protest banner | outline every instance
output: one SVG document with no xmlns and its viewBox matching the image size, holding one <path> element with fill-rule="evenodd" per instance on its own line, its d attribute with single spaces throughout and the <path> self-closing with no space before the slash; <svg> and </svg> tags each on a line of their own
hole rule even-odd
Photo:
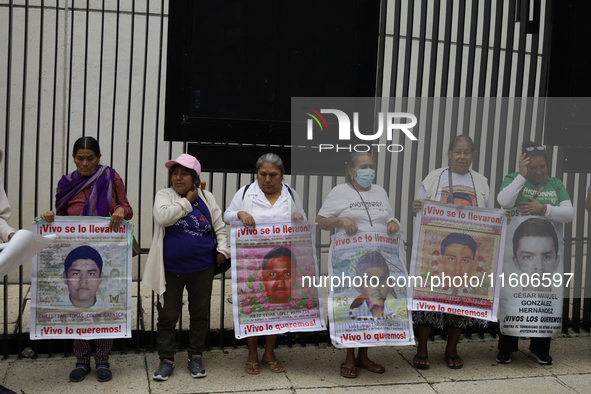
<svg viewBox="0 0 591 394">
<path fill-rule="evenodd" d="M 303 278 L 318 279 L 319 273 L 315 250 L 315 223 L 303 221 L 282 221 L 269 224 L 257 222 L 256 228 L 248 228 L 236 223 L 231 227 L 233 307 L 235 338 L 301 331 L 316 331 L 326 329 L 320 289 L 312 286 L 308 281 L 303 286 Z"/>
<path fill-rule="evenodd" d="M 535 337 L 550 337 L 558 333 L 562 326 L 562 318 L 564 287 L 571 283 L 572 273 L 564 273 L 563 255 L 563 225 L 538 216 L 522 215 L 518 208 L 513 208 L 511 212 L 512 218 L 511 222 L 507 227 L 503 271 L 498 280 L 501 285 L 500 308 L 500 330 L 504 335 Z"/>
<path fill-rule="evenodd" d="M 375 346 L 414 345 L 414 340 L 411 317 L 407 307 L 408 303 L 406 285 L 408 277 L 405 265 L 401 258 L 400 248 L 403 244 L 403 233 L 399 232 L 390 237 L 386 232 L 359 232 L 353 236 L 333 234 L 329 254 L 328 277 L 330 289 L 328 303 L 331 341 L 335 347 L 342 348 Z"/>
<path fill-rule="evenodd" d="M 412 284 L 412 310 L 441 312 L 493 321 L 497 321 L 498 299 L 500 288 L 496 278 L 502 271 L 506 221 L 505 211 L 500 209 L 460 206 L 425 200 L 422 210 L 417 214 L 410 273 Z"/>
<path fill-rule="evenodd" d="M 123 338 L 131 336 L 131 256 L 132 224 L 124 221 L 118 229 L 113 230 L 109 229 L 109 219 L 96 217 L 58 217 L 53 223 L 37 222 L 33 223 L 33 232 L 40 235 L 57 234 L 56 240 L 32 259 L 32 270 L 31 317 L 30 338 L 35 340 L 56 338 L 65 339 L 78 339 Z"/>
</svg>

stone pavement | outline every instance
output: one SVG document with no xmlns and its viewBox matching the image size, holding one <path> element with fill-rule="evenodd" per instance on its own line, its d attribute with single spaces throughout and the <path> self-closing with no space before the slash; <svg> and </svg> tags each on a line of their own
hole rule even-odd
<svg viewBox="0 0 591 394">
<path fill-rule="evenodd" d="M 520 340 L 521 351 L 514 353 L 512 364 L 502 365 L 495 363 L 497 341 L 492 338 L 470 339 L 462 338 L 458 348 L 465 365 L 463 369 L 453 371 L 447 367 L 443 358 L 445 344 L 441 339 L 429 344 L 431 368 L 427 370 L 416 370 L 411 364 L 416 347 L 382 347 L 369 349 L 370 358 L 386 366 L 386 373 L 379 375 L 360 369 L 356 379 L 347 379 L 339 376 L 339 367 L 345 356 L 345 351 L 325 345 L 287 348 L 282 346 L 276 350 L 277 357 L 286 367 L 286 373 L 274 373 L 263 367 L 259 375 L 247 375 L 243 369 L 247 354 L 246 348 L 210 351 L 203 354 L 207 377 L 200 379 L 192 379 L 186 367 L 186 354 L 178 353 L 176 357 L 176 370 L 167 382 L 154 382 L 151 378 L 159 362 L 157 353 L 111 354 L 111 368 L 114 374 L 113 380 L 105 383 L 97 383 L 95 371 L 91 372 L 82 383 L 68 382 L 68 376 L 75 363 L 74 357 L 40 355 L 37 359 L 18 359 L 14 356 L 0 362 L 0 384 L 19 393 L 80 393 L 89 392 L 116 393 L 251 393 L 263 391 L 271 394 L 298 393 L 305 394 L 328 393 L 389 393 L 393 391 L 411 393 L 488 393 L 499 392 L 522 393 L 538 392 L 547 393 L 591 393 L 591 334 L 561 335 L 553 341 L 551 353 L 555 365 L 542 366 L 527 356 L 528 340 Z"/>
</svg>

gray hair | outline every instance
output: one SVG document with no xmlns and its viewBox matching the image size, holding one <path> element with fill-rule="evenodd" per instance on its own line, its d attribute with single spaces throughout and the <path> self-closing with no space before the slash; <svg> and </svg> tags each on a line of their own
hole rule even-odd
<svg viewBox="0 0 591 394">
<path fill-rule="evenodd" d="M 259 157 L 259 158 L 256 163 L 256 172 L 258 172 L 259 168 L 265 163 L 270 163 L 276 166 L 280 171 L 283 176 L 285 172 L 285 168 L 284 166 L 281 158 L 277 155 L 273 153 L 266 153 Z"/>
<path fill-rule="evenodd" d="M 449 149 L 449 151 L 453 151 L 455 149 L 456 145 L 462 142 L 467 142 L 470 146 L 471 151 L 474 152 L 475 150 L 475 145 L 472 139 L 467 135 L 459 135 L 450 140 Z"/>
</svg>

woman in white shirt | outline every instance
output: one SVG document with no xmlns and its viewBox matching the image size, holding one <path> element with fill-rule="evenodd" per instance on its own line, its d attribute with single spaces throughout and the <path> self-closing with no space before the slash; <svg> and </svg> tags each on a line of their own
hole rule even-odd
<svg viewBox="0 0 591 394">
<path fill-rule="evenodd" d="M 450 166 L 434 170 L 424 179 L 412 205 L 412 211 L 415 216 L 422 208 L 424 200 L 432 200 L 452 204 L 468 206 L 490 207 L 492 206 L 487 179 L 482 175 L 470 169 L 474 157 L 475 145 L 471 138 L 466 135 L 459 135 L 452 139 L 449 146 L 448 154 Z M 433 327 L 441 328 L 448 327 L 447 345 L 445 351 L 445 357 L 448 367 L 452 369 L 459 369 L 463 367 L 463 361 L 457 351 L 457 346 L 462 330 L 469 326 L 477 324 L 485 327 L 486 321 L 439 312 L 414 311 L 412 320 L 417 327 L 417 353 L 413 359 L 413 367 L 420 369 L 426 369 L 430 366 L 427 347 L 428 337 Z"/>
<path fill-rule="evenodd" d="M 346 183 L 333 188 L 325 200 L 316 218 L 318 228 L 329 231 L 336 228 L 338 233 L 353 235 L 360 231 L 367 231 L 371 229 L 380 229 L 387 230 L 388 234 L 396 233 L 401 225 L 395 218 L 386 192 L 382 187 L 372 183 L 375 176 L 375 166 L 372 156 L 368 153 L 353 153 L 347 162 Z M 356 358 L 355 355 L 355 348 L 348 348 L 345 362 L 341 364 L 340 375 L 347 378 L 357 378 L 357 368 L 363 368 L 375 373 L 384 373 L 386 368 L 368 359 L 368 347 L 360 347 Z"/>
<path fill-rule="evenodd" d="M 229 224 L 240 220 L 244 226 L 255 228 L 257 222 L 268 222 L 275 219 L 307 220 L 298 194 L 283 181 L 285 169 L 280 157 L 272 153 L 267 153 L 258 159 L 256 164 L 257 180 L 251 184 L 244 186 L 237 191 L 230 205 L 224 214 L 224 221 Z M 267 365 L 272 372 L 282 372 L 286 369 L 279 363 L 274 354 L 274 348 L 278 335 L 266 335 L 266 345 L 262 360 L 263 365 Z M 244 370 L 249 374 L 260 374 L 257 347 L 258 336 L 247 337 L 249 355 Z"/>
</svg>

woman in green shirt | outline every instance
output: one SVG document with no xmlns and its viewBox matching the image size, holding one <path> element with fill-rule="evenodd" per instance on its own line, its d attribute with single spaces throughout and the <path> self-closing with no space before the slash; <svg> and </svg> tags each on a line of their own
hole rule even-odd
<svg viewBox="0 0 591 394">
<path fill-rule="evenodd" d="M 500 205 L 506 209 L 517 207 L 523 215 L 538 215 L 559 223 L 567 223 L 573 220 L 574 210 L 568 193 L 562 182 L 554 177 L 547 177 L 547 161 L 545 148 L 532 142 L 524 142 L 519 164 L 519 172 L 508 174 L 501 186 L 497 199 Z M 536 338 L 532 337 L 530 347 L 531 354 L 540 364 L 552 364 L 552 359 L 549 353 L 551 337 Z M 509 363 L 511 359 L 511 353 L 518 350 L 518 337 L 500 334 L 498 347 L 499 351 L 496 361 L 500 363 Z"/>
</svg>

